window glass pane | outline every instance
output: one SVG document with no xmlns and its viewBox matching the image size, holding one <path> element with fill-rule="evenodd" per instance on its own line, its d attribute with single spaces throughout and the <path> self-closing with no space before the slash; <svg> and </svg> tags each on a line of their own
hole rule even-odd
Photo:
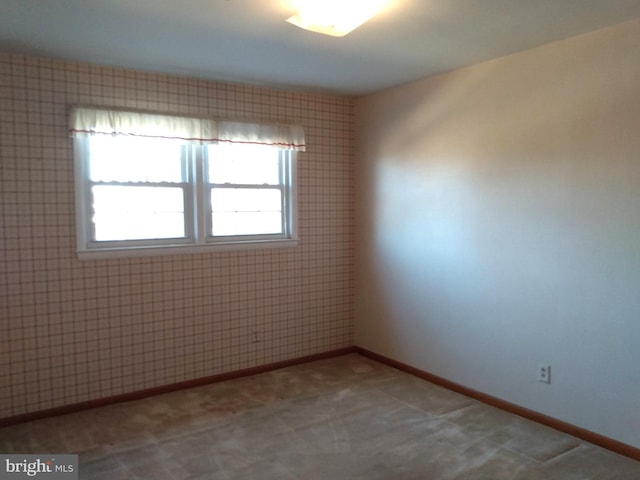
<svg viewBox="0 0 640 480">
<path fill-rule="evenodd" d="M 181 157 L 181 145 L 178 141 L 165 139 L 116 136 L 96 135 L 90 137 L 89 145 L 90 151 L 90 180 L 107 182 L 111 181 L 124 182 L 165 182 L 180 183 L 184 181 Z"/>
<path fill-rule="evenodd" d="M 209 176 L 209 183 L 220 184 L 230 183 L 234 184 L 263 184 L 276 185 L 280 184 L 279 165 L 279 149 L 260 145 L 226 145 L 210 145 L 208 154 L 209 162 L 208 168 Z"/>
<path fill-rule="evenodd" d="M 185 238 L 184 205 L 184 193 L 182 188 L 172 187 L 144 187 L 110 186 L 101 185 L 92 187 L 94 213 L 93 220 L 95 227 L 95 241 L 104 241 L 146 239 L 179 238 Z"/>
<path fill-rule="evenodd" d="M 282 192 L 278 189 L 240 189 L 214 188 L 211 193 L 212 211 L 212 235 L 235 235 L 283 233 L 282 216 Z"/>
<path fill-rule="evenodd" d="M 218 213 L 214 212 L 212 215 L 212 235 L 217 236 L 242 235 L 269 234 L 277 234 L 282 233 L 281 217 L 280 213 L 274 212 L 252 212 Z"/>
<path fill-rule="evenodd" d="M 278 189 L 263 189 L 243 188 L 239 189 L 229 188 L 214 188 L 211 193 L 212 210 L 215 212 L 261 212 L 270 211 L 281 212 L 281 191 Z"/>
</svg>

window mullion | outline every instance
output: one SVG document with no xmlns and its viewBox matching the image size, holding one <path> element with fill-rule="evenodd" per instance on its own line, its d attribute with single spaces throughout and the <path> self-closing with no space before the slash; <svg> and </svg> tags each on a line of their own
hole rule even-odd
<svg viewBox="0 0 640 480">
<path fill-rule="evenodd" d="M 297 156 L 296 152 L 288 151 L 285 154 L 286 172 L 286 179 L 285 177 L 287 204 L 287 222 L 288 222 L 286 231 L 289 238 L 296 239 L 298 237 L 297 222 Z"/>
<path fill-rule="evenodd" d="M 286 179 L 286 167 L 284 159 L 285 152 L 281 150 L 279 152 L 279 160 L 278 164 L 279 170 L 279 177 L 281 189 L 281 217 L 282 233 L 287 234 L 289 230 L 288 213 L 287 202 L 284 188 L 287 184 Z"/>
<path fill-rule="evenodd" d="M 201 244 L 206 242 L 208 228 L 207 215 L 208 209 L 206 199 L 207 192 L 206 183 L 206 156 L 207 146 L 201 145 L 195 149 L 194 156 L 194 171 L 195 175 L 194 190 L 194 202 L 196 206 L 194 217 L 196 228 L 196 243 Z"/>
<path fill-rule="evenodd" d="M 182 177 L 185 182 L 184 191 L 184 206 L 185 204 L 184 217 L 185 231 L 188 238 L 195 242 L 196 241 L 197 225 L 194 220 L 195 212 L 197 212 L 197 207 L 194 203 L 194 186 L 193 153 L 191 145 L 182 145 L 181 150 Z"/>
</svg>

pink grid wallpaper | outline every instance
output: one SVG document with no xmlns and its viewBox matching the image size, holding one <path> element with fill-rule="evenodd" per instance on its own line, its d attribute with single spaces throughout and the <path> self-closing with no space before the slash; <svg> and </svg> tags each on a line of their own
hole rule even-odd
<svg viewBox="0 0 640 480">
<path fill-rule="evenodd" d="M 0 418 L 164 385 L 327 351 L 353 345 L 353 261 L 354 107 L 350 98 L 269 89 L 10 54 L 0 53 L 0 195 L 1 199 L 0 266 Z M 75 255 L 74 197 L 71 143 L 66 132 L 68 105 L 89 104 L 245 119 L 294 122 L 305 126 L 308 148 L 298 158 L 298 206 L 300 245 L 294 248 L 106 260 L 78 260 Z"/>
</svg>

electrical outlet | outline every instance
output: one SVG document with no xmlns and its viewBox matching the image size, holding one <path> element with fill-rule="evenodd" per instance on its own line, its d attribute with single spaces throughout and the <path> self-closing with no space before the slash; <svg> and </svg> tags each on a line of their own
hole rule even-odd
<svg viewBox="0 0 640 480">
<path fill-rule="evenodd" d="M 551 367 L 549 364 L 541 363 L 538 366 L 538 381 L 544 383 L 550 384 L 551 382 Z"/>
</svg>

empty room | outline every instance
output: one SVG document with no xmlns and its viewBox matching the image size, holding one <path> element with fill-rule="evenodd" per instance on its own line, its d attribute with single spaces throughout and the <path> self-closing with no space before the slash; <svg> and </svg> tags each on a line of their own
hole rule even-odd
<svg viewBox="0 0 640 480">
<path fill-rule="evenodd" d="M 235 479 L 638 480 L 640 471 L 640 0 L 451 0 L 277 0 L 63 0 L 3 0 L 0 9 L 0 478 L 227 480 Z"/>
</svg>

